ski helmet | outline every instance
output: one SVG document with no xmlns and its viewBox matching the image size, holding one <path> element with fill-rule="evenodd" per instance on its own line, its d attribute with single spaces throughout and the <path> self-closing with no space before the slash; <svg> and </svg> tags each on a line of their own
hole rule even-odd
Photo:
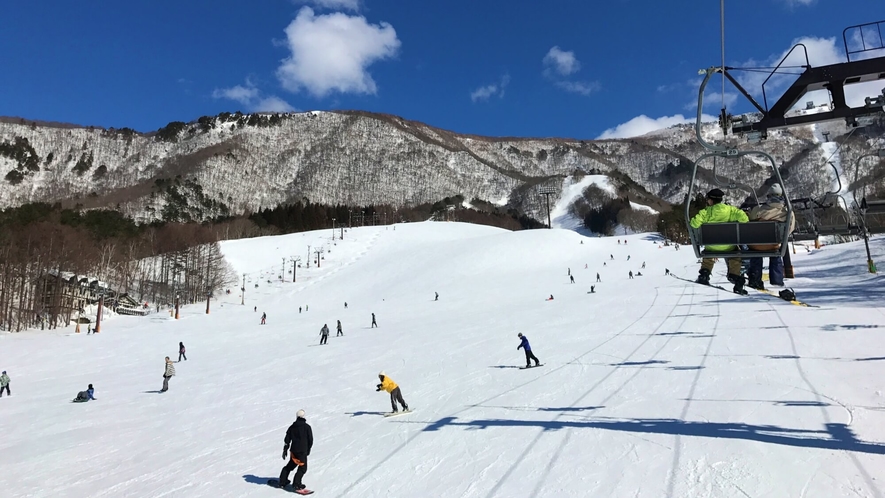
<svg viewBox="0 0 885 498">
<path fill-rule="evenodd" d="M 305 416 L 306 414 L 304 410 L 303 409 L 299 409 L 296 413 L 297 418 L 306 418 Z"/>
<path fill-rule="evenodd" d="M 779 197 L 783 195 L 783 189 L 780 184 L 773 184 L 770 188 L 768 192 L 768 196 L 771 197 Z"/>
</svg>

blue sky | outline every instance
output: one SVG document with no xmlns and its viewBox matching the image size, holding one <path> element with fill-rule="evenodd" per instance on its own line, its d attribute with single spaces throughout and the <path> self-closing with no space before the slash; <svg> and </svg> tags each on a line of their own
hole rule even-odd
<svg viewBox="0 0 885 498">
<path fill-rule="evenodd" d="M 720 63 L 719 1 L 613 0 L 598 3 L 586 0 L 302 0 L 201 0 L 142 2 L 71 2 L 67 0 L 36 0 L 25 2 L 5 2 L 0 20 L 0 115 L 151 131 L 171 121 L 187 121 L 224 111 L 357 109 L 394 114 L 463 133 L 497 136 L 590 138 L 631 135 L 675 122 L 694 113 L 699 69 Z M 842 56 L 842 28 L 885 18 L 882 0 L 726 0 L 726 56 L 728 64 L 767 65 L 804 37 L 817 63 L 836 62 Z M 722 97 L 710 94 L 715 101 L 704 111 L 716 115 Z M 744 81 L 756 85 L 751 72 Z M 740 101 L 729 91 L 729 103 Z M 741 102 L 733 110 L 749 110 Z"/>
</svg>

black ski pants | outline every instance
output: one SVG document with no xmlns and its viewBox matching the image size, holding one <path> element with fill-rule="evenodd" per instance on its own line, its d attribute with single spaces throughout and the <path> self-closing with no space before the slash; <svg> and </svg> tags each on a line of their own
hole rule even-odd
<svg viewBox="0 0 885 498">
<path fill-rule="evenodd" d="M 323 334 L 321 337 L 320 344 L 327 344 L 328 336 L 329 335 Z"/>
<path fill-rule="evenodd" d="M 402 396 L 400 388 L 397 387 L 391 391 L 390 395 L 392 408 L 393 412 L 397 412 L 398 410 L 397 402 L 402 405 L 404 410 L 408 410 L 408 407 Z"/>
<path fill-rule="evenodd" d="M 183 357 L 185 361 L 187 360 L 186 356 L 184 352 L 180 352 L 179 357 L 179 362 L 183 360 L 182 359 Z"/>
<path fill-rule="evenodd" d="M 292 485 L 296 487 L 302 485 L 302 479 L 307 471 L 307 457 L 297 458 L 290 453 L 290 458 L 286 465 L 282 468 L 279 480 L 282 486 L 283 486 L 289 483 L 289 475 L 297 466 L 297 470 L 292 481 Z"/>
<path fill-rule="evenodd" d="M 530 360 L 534 360 L 535 364 L 539 366 L 539 360 L 533 355 L 532 351 L 528 349 L 524 349 L 525 354 L 526 358 L 527 367 L 530 366 Z"/>
<path fill-rule="evenodd" d="M 343 332 L 341 328 L 340 327 L 337 331 L 336 336 L 343 336 Z"/>
<path fill-rule="evenodd" d="M 4 389 L 9 397 L 10 396 L 11 396 L 9 385 L 4 386 L 0 387 L 0 397 L 2 397 Z"/>
</svg>

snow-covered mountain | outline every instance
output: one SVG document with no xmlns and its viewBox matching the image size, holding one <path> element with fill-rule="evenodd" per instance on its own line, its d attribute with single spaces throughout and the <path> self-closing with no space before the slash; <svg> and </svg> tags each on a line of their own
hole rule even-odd
<svg viewBox="0 0 885 498">
<path fill-rule="evenodd" d="M 155 132 L 144 134 L 128 129 L 107 129 L 34 122 L 16 118 L 0 118 L 0 198 L 0 208 L 38 201 L 116 208 L 137 219 L 204 219 L 227 214 L 238 214 L 300 200 L 330 204 L 367 205 L 372 204 L 413 205 L 459 194 L 513 207 L 540 219 L 543 209 L 534 187 L 542 184 L 560 190 L 569 176 L 584 173 L 608 175 L 620 192 L 653 209 L 661 207 L 661 201 L 682 202 L 690 176 L 691 162 L 704 152 L 696 142 L 692 126 L 683 125 L 635 139 L 604 140 L 493 138 L 458 134 L 394 116 L 354 111 L 251 115 L 225 113 L 188 123 L 174 122 Z M 820 196 L 829 186 L 826 151 L 808 127 L 774 133 L 761 147 L 783 165 L 788 189 L 796 196 Z M 770 176 L 770 170 L 746 159 L 740 164 L 718 165 L 718 175 L 759 188 Z M 840 155 L 846 166 L 876 145 L 882 128 L 851 133 Z M 828 125 L 830 141 L 842 141 L 849 132 L 843 125 Z M 711 186 L 711 173 L 705 170 L 699 179 L 701 189 Z M 703 133 L 714 136 L 717 128 L 711 123 Z M 862 177 L 876 164 L 865 161 Z"/>
</svg>

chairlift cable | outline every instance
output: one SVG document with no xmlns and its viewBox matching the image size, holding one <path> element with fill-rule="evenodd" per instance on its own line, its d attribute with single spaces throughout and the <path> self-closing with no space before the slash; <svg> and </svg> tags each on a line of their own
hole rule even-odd
<svg viewBox="0 0 885 498">
<path fill-rule="evenodd" d="M 722 110 L 726 108 L 725 79 L 725 14 L 724 10 L 725 6 L 725 0 L 720 0 L 720 15 L 721 37 L 721 69 L 722 73 L 721 77 L 722 89 Z"/>
</svg>

